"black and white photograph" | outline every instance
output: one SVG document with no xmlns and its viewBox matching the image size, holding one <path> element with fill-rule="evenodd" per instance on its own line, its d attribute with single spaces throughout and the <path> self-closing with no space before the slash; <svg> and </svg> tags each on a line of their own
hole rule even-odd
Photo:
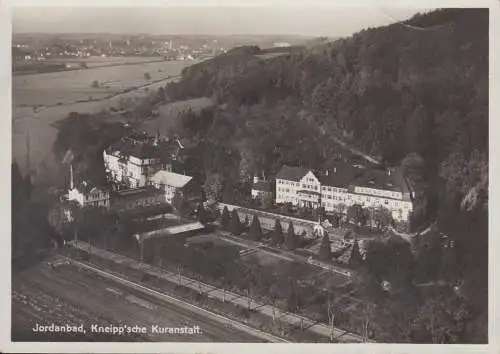
<svg viewBox="0 0 500 354">
<path fill-rule="evenodd" d="M 300 5 L 296 6 L 89 6 L 79 6 L 20 6 L 11 8 L 11 141 L 3 149 L 11 151 L 11 229 L 10 342 L 15 343 L 85 342 L 236 343 L 300 343 L 347 344 L 490 344 L 489 267 L 489 222 L 490 8 L 365 7 Z"/>
</svg>

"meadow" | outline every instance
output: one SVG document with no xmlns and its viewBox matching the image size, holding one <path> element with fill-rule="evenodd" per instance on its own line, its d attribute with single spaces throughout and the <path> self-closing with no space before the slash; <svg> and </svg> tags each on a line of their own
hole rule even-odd
<svg viewBox="0 0 500 354">
<path fill-rule="evenodd" d="M 48 107 L 106 98 L 120 93 L 128 89 L 139 87 L 178 76 L 183 68 L 192 64 L 192 61 L 163 61 L 142 64 L 96 67 L 88 69 L 26 75 L 19 75 L 13 76 L 13 106 L 43 106 Z"/>
<path fill-rule="evenodd" d="M 163 57 L 141 57 L 137 56 L 131 57 L 112 57 L 90 56 L 92 57 L 76 58 L 55 58 L 46 60 L 47 63 L 70 63 L 68 64 L 85 62 L 88 68 L 92 68 L 104 66 L 115 65 L 136 64 L 155 61 L 156 62 L 164 61 Z"/>
</svg>

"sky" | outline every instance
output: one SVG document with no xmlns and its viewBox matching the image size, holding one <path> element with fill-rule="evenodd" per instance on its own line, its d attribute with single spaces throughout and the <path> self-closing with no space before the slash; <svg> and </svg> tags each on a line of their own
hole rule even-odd
<svg viewBox="0 0 500 354">
<path fill-rule="evenodd" d="M 12 9 L 12 25 L 13 33 L 40 32 L 53 33 L 139 33 L 162 34 L 208 34 L 212 35 L 245 34 L 257 35 L 262 34 L 319 36 L 347 36 L 364 28 L 385 25 L 409 18 L 414 14 L 426 10 L 415 8 L 402 8 L 360 7 L 356 8 L 336 7 L 271 7 L 267 6 L 223 7 L 143 7 L 139 8 L 123 7 L 108 8 L 98 7 L 67 7 L 18 7 Z"/>
</svg>

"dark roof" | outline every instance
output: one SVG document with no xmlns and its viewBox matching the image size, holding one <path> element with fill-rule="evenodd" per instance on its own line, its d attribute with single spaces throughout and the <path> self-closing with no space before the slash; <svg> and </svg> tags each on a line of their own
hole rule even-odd
<svg viewBox="0 0 500 354">
<path fill-rule="evenodd" d="M 150 186 L 146 186 L 146 187 L 130 189 L 123 190 L 114 192 L 114 199 L 125 200 L 136 200 L 164 194 L 165 193 Z"/>
<path fill-rule="evenodd" d="M 378 189 L 384 190 L 401 192 L 408 191 L 407 187 L 405 188 L 402 178 L 402 174 L 400 172 L 393 169 L 388 170 L 372 169 L 367 169 L 364 174 L 351 183 L 356 186 Z"/>
<path fill-rule="evenodd" d="M 164 214 L 173 212 L 172 206 L 168 204 L 162 204 L 160 205 L 154 205 L 138 208 L 126 210 L 121 211 L 120 217 L 127 218 L 144 218 Z"/>
<path fill-rule="evenodd" d="M 81 193 L 87 196 L 90 192 L 94 191 L 105 192 L 109 192 L 109 190 L 106 186 L 92 183 L 88 180 L 82 179 L 77 176 L 75 176 L 75 183 L 74 187 Z"/>
<path fill-rule="evenodd" d="M 123 138 L 117 142 L 105 148 L 107 153 L 119 152 L 125 155 L 132 156 L 143 159 L 146 158 L 158 158 L 172 154 L 175 150 L 176 144 L 162 140 L 157 141 L 156 137 L 150 136 L 144 133 L 133 133 L 133 134 Z"/>
<path fill-rule="evenodd" d="M 318 172 L 318 178 L 321 184 L 324 186 L 347 188 L 351 182 L 365 173 L 364 169 L 354 167 L 350 164 L 343 162 L 339 161 L 334 163 L 330 163 L 327 167 L 327 169 L 320 174 Z"/>
<path fill-rule="evenodd" d="M 133 143 L 123 140 L 108 147 L 106 150 L 107 153 L 119 152 L 120 153 L 129 156 L 133 156 L 141 159 L 148 158 L 158 158 L 162 156 L 161 150 L 159 146 L 155 146 L 151 143 Z"/>
<path fill-rule="evenodd" d="M 310 170 L 300 167 L 283 166 L 276 176 L 277 179 L 281 179 L 299 182 L 309 171 Z"/>
<path fill-rule="evenodd" d="M 255 183 L 254 183 L 252 187 L 253 190 L 257 190 L 265 192 L 272 192 L 273 190 L 273 183 L 270 181 L 259 181 Z"/>
</svg>

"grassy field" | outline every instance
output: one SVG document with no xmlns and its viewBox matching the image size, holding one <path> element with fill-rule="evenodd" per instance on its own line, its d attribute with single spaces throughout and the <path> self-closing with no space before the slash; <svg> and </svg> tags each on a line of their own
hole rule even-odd
<svg viewBox="0 0 500 354">
<path fill-rule="evenodd" d="M 145 62 L 160 61 L 164 61 L 163 57 L 111 57 L 91 56 L 93 57 L 81 58 L 58 58 L 48 59 L 44 62 L 51 63 L 70 63 L 68 64 L 85 62 L 88 68 L 92 68 L 104 66 L 115 65 L 121 65 L 141 63 Z"/>
<path fill-rule="evenodd" d="M 100 67 L 84 70 L 78 70 L 19 76 L 13 76 L 13 105 L 18 106 L 32 106 L 36 105 L 47 106 L 62 104 L 74 103 L 79 101 L 100 98 L 119 93 L 126 89 L 140 86 L 179 75 L 181 69 L 193 63 L 186 61 L 179 61 L 175 62 L 158 62 L 135 65 Z M 93 87 L 94 80 L 99 83 L 99 87 Z M 145 78 L 145 74 L 150 74 L 149 78 Z"/>
</svg>

